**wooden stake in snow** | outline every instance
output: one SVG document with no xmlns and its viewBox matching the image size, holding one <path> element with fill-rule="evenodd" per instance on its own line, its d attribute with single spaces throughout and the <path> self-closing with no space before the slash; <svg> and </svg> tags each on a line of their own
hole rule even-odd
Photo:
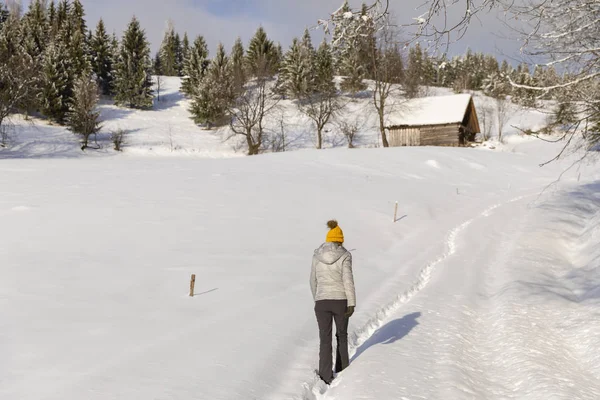
<svg viewBox="0 0 600 400">
<path fill-rule="evenodd" d="M 397 213 L 398 207 L 398 203 L 396 200 L 395 204 L 394 219 L 394 224 L 397 220 Z"/>
<path fill-rule="evenodd" d="M 192 274 L 191 276 L 190 287 L 190 291 L 189 296 L 192 297 L 194 296 L 195 277 L 195 274 Z"/>
</svg>

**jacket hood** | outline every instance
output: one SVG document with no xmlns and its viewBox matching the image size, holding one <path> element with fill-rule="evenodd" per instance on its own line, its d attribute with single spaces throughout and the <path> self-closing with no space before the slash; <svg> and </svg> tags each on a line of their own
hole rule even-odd
<svg viewBox="0 0 600 400">
<path fill-rule="evenodd" d="M 337 243 L 328 242 L 323 244 L 319 248 L 315 250 L 315 257 L 321 262 L 328 265 L 334 264 L 336 262 L 344 255 L 348 252 L 343 246 L 337 244 Z"/>
</svg>

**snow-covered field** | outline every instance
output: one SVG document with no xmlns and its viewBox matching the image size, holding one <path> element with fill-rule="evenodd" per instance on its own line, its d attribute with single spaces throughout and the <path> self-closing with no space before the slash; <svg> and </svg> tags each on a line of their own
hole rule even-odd
<svg viewBox="0 0 600 400">
<path fill-rule="evenodd" d="M 600 175 L 593 164 L 569 170 L 558 183 L 547 188 L 570 164 L 570 159 L 538 167 L 557 153 L 558 146 L 515 136 L 496 148 L 380 148 L 306 150 L 242 158 L 219 133 L 200 130 L 188 119 L 184 102 L 173 90 L 160 110 L 134 113 L 104 104 L 103 150 L 81 153 L 76 138 L 61 128 L 18 122 L 12 146 L 0 152 L 0 400 L 269 399 L 600 399 L 600 247 Z M 328 389 L 315 381 L 318 339 L 308 281 L 312 251 L 324 240 L 328 218 L 337 218 L 346 236 L 346 247 L 353 252 L 358 308 L 349 325 L 352 363 Z M 132 131 L 123 155 L 110 151 L 105 133 L 118 127 Z M 513 113 L 523 129 L 540 123 L 541 116 L 531 112 Z M 196 297 L 188 297 L 190 274 L 196 274 Z M 291 131 L 298 133 L 303 120 L 290 117 Z M 367 132 L 363 137 L 365 147 L 376 142 L 375 135 Z M 392 222 L 395 201 L 399 204 L 398 221 Z"/>
</svg>

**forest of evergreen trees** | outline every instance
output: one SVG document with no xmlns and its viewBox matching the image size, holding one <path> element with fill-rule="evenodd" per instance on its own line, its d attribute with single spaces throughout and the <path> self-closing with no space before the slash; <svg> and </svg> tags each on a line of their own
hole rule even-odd
<svg viewBox="0 0 600 400">
<path fill-rule="evenodd" d="M 274 104 L 282 98 L 296 99 L 300 109 L 315 122 L 320 146 L 322 129 L 339 107 L 339 96 L 353 96 L 366 89 L 366 80 L 396 84 L 407 97 L 421 96 L 426 86 L 448 87 L 457 92 L 478 90 L 497 98 L 510 96 L 513 102 L 526 106 L 535 106 L 540 93 L 521 86 L 549 86 L 559 84 L 563 78 L 553 69 L 520 64 L 515 68 L 506 61 L 499 62 L 494 56 L 471 52 L 450 58 L 430 55 L 417 43 L 408 47 L 397 44 L 381 47 L 376 38 L 380 30 L 363 23 L 354 41 L 342 33 L 353 27 L 337 25 L 329 40 L 315 47 L 308 30 L 285 51 L 260 26 L 246 48 L 241 40 L 237 40 L 229 52 L 219 43 L 215 56 L 210 57 L 206 41 L 199 35 L 191 43 L 187 33 L 180 35 L 170 22 L 158 53 L 152 58 L 146 35 L 138 20 L 133 17 L 122 37 L 108 33 L 102 20 L 93 28 L 87 25 L 84 8 L 79 0 L 44 1 L 32 0 L 27 10 L 10 9 L 0 0 L 0 124 L 13 112 L 36 113 L 85 136 L 85 147 L 88 137 L 99 130 L 98 115 L 95 111 L 98 94 L 111 97 L 119 106 L 149 110 L 153 105 L 153 75 L 182 77 L 182 91 L 191 101 L 190 114 L 196 123 L 209 126 L 230 125 L 234 133 L 246 136 L 250 154 L 256 154 L 262 145 L 262 121 Z M 334 83 L 335 74 L 343 77 L 339 89 Z"/>
</svg>

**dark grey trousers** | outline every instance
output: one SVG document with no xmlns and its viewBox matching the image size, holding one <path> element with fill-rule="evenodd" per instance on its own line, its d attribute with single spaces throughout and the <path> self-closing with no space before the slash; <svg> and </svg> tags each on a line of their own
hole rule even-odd
<svg viewBox="0 0 600 400">
<path fill-rule="evenodd" d="M 332 321 L 335 320 L 337 345 L 335 371 L 339 372 L 348 367 L 349 363 L 347 331 L 349 319 L 345 317 L 347 306 L 347 300 L 320 300 L 315 302 L 315 312 L 318 324 L 320 341 L 319 364 L 319 375 L 322 380 L 329 384 L 333 379 L 332 363 Z"/>
</svg>

